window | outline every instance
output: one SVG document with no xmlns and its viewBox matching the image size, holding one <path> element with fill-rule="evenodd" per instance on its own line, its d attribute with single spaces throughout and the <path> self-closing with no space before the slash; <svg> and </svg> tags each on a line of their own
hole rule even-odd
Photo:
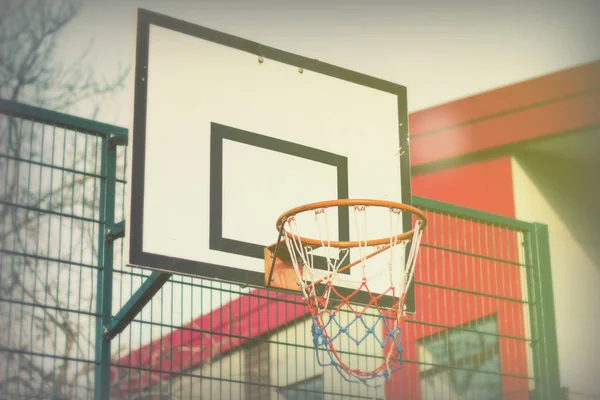
<svg viewBox="0 0 600 400">
<path fill-rule="evenodd" d="M 296 383 L 283 388 L 278 389 L 278 392 L 287 400 L 324 400 L 323 389 L 323 376 L 319 375 Z"/>
<path fill-rule="evenodd" d="M 420 376 L 422 399 L 439 398 L 460 399 L 467 398 L 471 399 L 488 400 L 504 398 L 502 388 L 498 333 L 496 320 L 495 316 L 473 321 L 462 328 L 451 328 L 422 339 L 419 344 L 420 360 L 424 363 L 421 367 Z"/>
</svg>

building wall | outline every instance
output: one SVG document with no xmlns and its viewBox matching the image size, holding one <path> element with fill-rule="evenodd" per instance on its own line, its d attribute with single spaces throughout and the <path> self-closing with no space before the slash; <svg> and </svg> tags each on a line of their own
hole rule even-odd
<svg viewBox="0 0 600 400">
<path fill-rule="evenodd" d="M 412 183 L 413 194 L 419 196 L 479 210 L 498 214 L 514 218 L 514 208 L 510 157 L 499 157 L 492 159 L 455 166 L 413 176 Z"/>
<path fill-rule="evenodd" d="M 518 219 L 547 224 L 549 229 L 552 272 L 559 354 L 559 363 L 562 385 L 568 387 L 572 399 L 583 398 L 576 393 L 600 394 L 600 381 L 597 376 L 600 366 L 600 341 L 596 338 L 600 328 L 600 313 L 598 309 L 600 302 L 600 232 L 598 228 L 600 196 L 598 192 L 596 172 L 582 165 L 576 165 L 535 153 L 528 152 L 520 154 L 512 160 L 516 214 Z"/>
</svg>

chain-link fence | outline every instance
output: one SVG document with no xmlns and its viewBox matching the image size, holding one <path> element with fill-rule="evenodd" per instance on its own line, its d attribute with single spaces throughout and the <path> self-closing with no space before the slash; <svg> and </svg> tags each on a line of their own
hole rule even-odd
<svg viewBox="0 0 600 400">
<path fill-rule="evenodd" d="M 416 314 L 408 316 L 403 333 L 404 365 L 383 387 L 372 389 L 343 380 L 335 369 L 318 366 L 306 307 L 299 296 L 125 267 L 122 240 L 125 190 L 127 130 L 10 102 L 0 101 L 0 215 L 0 309 L 5 333 L 0 336 L 0 398 L 70 398 L 344 399 L 348 398 L 427 399 L 546 399 L 559 397 L 558 367 L 547 230 L 544 225 L 526 223 L 416 197 L 413 203 L 427 213 L 429 224 L 425 234 L 415 275 L 414 296 Z M 363 347 L 343 342 L 339 353 L 360 366 L 380 361 L 384 354 L 379 346 Z"/>
</svg>

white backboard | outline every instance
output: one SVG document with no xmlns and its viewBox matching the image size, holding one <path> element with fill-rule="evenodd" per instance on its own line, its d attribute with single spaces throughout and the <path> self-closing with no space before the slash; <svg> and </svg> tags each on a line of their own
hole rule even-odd
<svg viewBox="0 0 600 400">
<path fill-rule="evenodd" d="M 130 147 L 130 205 L 128 226 L 129 264 L 137 266 L 255 286 L 264 286 L 263 248 L 277 240 L 275 221 L 286 210 L 305 203 L 342 198 L 386 199 L 410 204 L 410 179 L 406 100 L 406 89 L 401 86 L 140 9 L 138 16 L 134 104 L 133 141 Z M 348 217 L 334 215 L 337 239 L 347 240 L 353 236 L 348 227 Z M 404 220 L 404 230 L 409 230 L 410 218 Z"/>
</svg>

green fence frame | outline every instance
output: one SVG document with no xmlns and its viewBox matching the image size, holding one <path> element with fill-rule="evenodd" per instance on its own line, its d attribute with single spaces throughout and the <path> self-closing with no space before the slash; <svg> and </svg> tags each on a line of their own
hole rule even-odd
<svg viewBox="0 0 600 400">
<path fill-rule="evenodd" d="M 124 128 L 0 99 L 0 115 L 13 117 L 88 134 L 101 138 L 101 180 L 99 197 L 100 219 L 97 241 L 98 259 L 95 318 L 96 322 L 94 399 L 106 399 L 110 397 L 111 361 L 111 343 L 131 322 L 142 309 L 172 276 L 168 273 L 152 272 L 120 310 L 113 310 L 113 287 L 114 243 L 124 236 L 125 221 L 115 221 L 116 188 L 117 180 L 117 150 L 128 145 L 128 131 Z M 532 396 L 541 399 L 563 398 L 560 385 L 557 341 L 555 324 L 548 228 L 542 224 L 529 223 L 419 197 L 413 197 L 413 204 L 421 209 L 435 211 L 473 221 L 482 222 L 512 229 L 522 232 L 527 256 L 528 292 L 531 297 L 530 320 L 532 335 L 531 341 L 536 389 Z M 6 353 L 12 349 L 0 349 Z"/>
</svg>

